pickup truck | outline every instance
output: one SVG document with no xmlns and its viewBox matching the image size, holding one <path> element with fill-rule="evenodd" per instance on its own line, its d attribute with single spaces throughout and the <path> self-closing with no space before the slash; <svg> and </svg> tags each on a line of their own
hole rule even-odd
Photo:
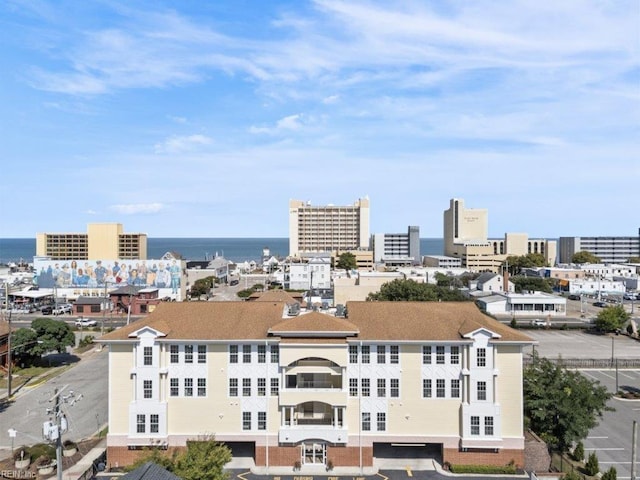
<svg viewBox="0 0 640 480">
<path fill-rule="evenodd" d="M 64 305 L 59 305 L 53 309 L 52 314 L 55 315 L 69 314 L 72 313 L 72 306 L 68 304 L 62 304 Z"/>
<path fill-rule="evenodd" d="M 92 319 L 84 318 L 77 318 L 75 322 L 75 326 L 78 327 L 93 327 L 97 326 L 97 321 Z"/>
</svg>

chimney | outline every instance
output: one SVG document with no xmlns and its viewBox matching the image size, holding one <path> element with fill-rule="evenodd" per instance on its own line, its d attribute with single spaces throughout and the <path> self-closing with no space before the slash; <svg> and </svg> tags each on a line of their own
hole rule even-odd
<svg viewBox="0 0 640 480">
<path fill-rule="evenodd" d="M 503 290 L 505 293 L 509 293 L 509 276 L 508 265 L 507 263 L 507 268 L 504 269 L 503 276 Z"/>
</svg>

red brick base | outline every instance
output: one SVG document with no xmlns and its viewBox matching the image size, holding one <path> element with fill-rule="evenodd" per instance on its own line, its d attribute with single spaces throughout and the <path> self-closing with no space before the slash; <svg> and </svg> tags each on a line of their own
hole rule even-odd
<svg viewBox="0 0 640 480">
<path fill-rule="evenodd" d="M 107 466 L 112 468 L 128 466 L 133 464 L 138 460 L 147 456 L 151 455 L 151 451 L 147 449 L 135 450 L 130 450 L 125 446 L 116 447 L 112 446 L 107 448 Z M 160 450 L 165 456 L 173 456 L 174 452 L 177 453 L 186 450 L 186 447 L 171 447 L 166 450 Z"/>
<path fill-rule="evenodd" d="M 511 450 L 501 449 L 496 452 L 489 450 L 472 450 L 464 452 L 459 449 L 449 449 L 445 448 L 443 451 L 443 462 L 447 462 L 454 465 L 488 465 L 503 466 L 513 462 L 516 467 L 521 468 L 524 466 L 524 450 Z"/>
<path fill-rule="evenodd" d="M 335 467 L 348 466 L 360 466 L 360 447 L 352 447 L 327 446 L 327 461 L 331 461 Z M 301 460 L 301 453 L 300 446 L 274 446 L 269 448 L 269 466 L 294 466 L 295 462 Z M 362 466 L 373 466 L 373 451 L 372 447 L 362 447 Z M 255 462 L 257 466 L 266 466 L 266 448 L 257 446 L 255 450 Z"/>
</svg>

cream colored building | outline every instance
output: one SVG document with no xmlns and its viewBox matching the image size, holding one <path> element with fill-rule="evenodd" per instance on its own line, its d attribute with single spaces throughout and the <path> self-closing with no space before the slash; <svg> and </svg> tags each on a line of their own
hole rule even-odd
<svg viewBox="0 0 640 480">
<path fill-rule="evenodd" d="M 455 198 L 450 200 L 450 208 L 444 211 L 444 252 L 446 256 L 460 258 L 462 266 L 474 271 L 488 271 L 499 273 L 502 265 L 509 256 L 522 256 L 531 253 L 538 253 L 544 256 L 548 266 L 556 265 L 557 247 L 557 241 L 544 239 L 530 239 L 526 233 L 506 233 L 504 238 L 492 239 L 488 238 L 488 213 L 486 209 L 468 209 L 464 207 L 464 200 Z"/>
<path fill-rule="evenodd" d="M 296 256 L 305 252 L 327 252 L 361 250 L 368 250 L 370 235 L 370 206 L 368 197 L 357 200 L 352 206 L 337 206 L 333 205 L 319 206 L 314 206 L 309 202 L 297 200 L 289 200 L 289 256 Z"/>
<path fill-rule="evenodd" d="M 36 256 L 48 257 L 52 260 L 96 260 L 101 259 L 128 260 L 147 260 L 147 235 L 140 233 L 125 233 L 122 224 L 116 223 L 90 223 L 87 227 L 87 233 L 36 233 Z"/>
<path fill-rule="evenodd" d="M 131 464 L 147 447 L 183 448 L 188 440 L 214 434 L 234 451 L 248 448 L 256 466 L 300 466 L 303 473 L 325 465 L 375 468 L 377 457 L 414 456 L 419 459 L 429 455 L 439 462 L 504 465 L 512 461 L 522 467 L 524 460 L 522 350 L 533 342 L 530 338 L 480 313 L 474 303 L 420 302 L 348 302 L 346 319 L 317 312 L 303 312 L 288 318 L 286 302 L 263 302 L 222 302 L 162 303 L 148 317 L 110 333 L 98 340 L 109 346 L 109 432 L 107 438 L 107 462 L 112 465 Z"/>
</svg>

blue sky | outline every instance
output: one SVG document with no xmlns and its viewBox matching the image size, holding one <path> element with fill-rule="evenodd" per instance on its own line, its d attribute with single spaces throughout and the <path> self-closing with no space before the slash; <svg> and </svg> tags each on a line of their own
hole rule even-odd
<svg viewBox="0 0 640 480">
<path fill-rule="evenodd" d="M 640 8 L 636 0 L 402 1 L 318 0 L 150 1 L 6 0 L 0 3 L 0 151 L 3 201 L 1 238 L 34 237 L 37 232 L 83 232 L 90 222 L 120 222 L 127 232 L 143 232 L 153 237 L 288 237 L 288 199 L 310 200 L 314 205 L 349 204 L 366 195 L 371 199 L 371 232 L 405 232 L 408 225 L 419 225 L 422 237 L 442 237 L 442 214 L 453 197 L 463 198 L 468 208 L 488 208 L 490 236 L 526 231 L 530 236 L 635 235 L 640 222 Z"/>
</svg>

